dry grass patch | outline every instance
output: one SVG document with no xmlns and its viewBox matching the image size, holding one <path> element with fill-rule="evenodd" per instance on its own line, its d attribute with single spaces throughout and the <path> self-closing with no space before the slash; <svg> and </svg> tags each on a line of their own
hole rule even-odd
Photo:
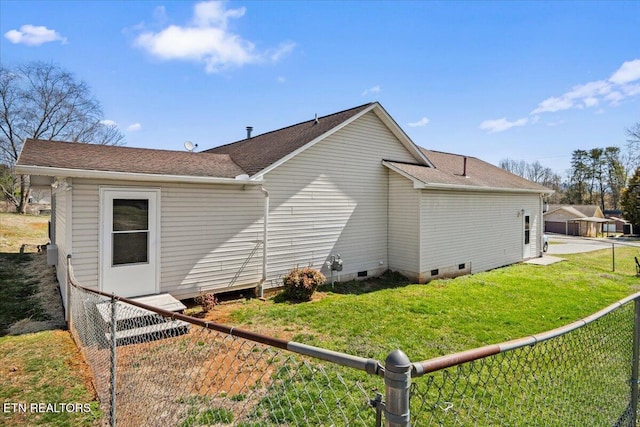
<svg viewBox="0 0 640 427">
<path fill-rule="evenodd" d="M 101 425 L 102 412 L 96 399 L 89 370 L 68 332 L 61 330 L 65 325 L 59 290 L 52 267 L 47 266 L 45 253 L 33 253 L 19 254 L 21 246 L 27 244 L 32 251 L 39 245 L 47 243 L 47 217 L 0 213 L 0 291 L 3 296 L 0 300 L 0 400 L 4 403 L 13 403 L 27 405 L 27 410 L 22 412 L 8 411 L 0 413 L 0 425 L 15 426 L 88 426 Z M 58 412 L 39 412 L 30 410 L 30 404 L 78 404 L 84 412 L 61 412 L 58 405 Z"/>
<path fill-rule="evenodd" d="M 48 237 L 47 235 L 49 216 L 20 215 L 13 213 L 0 213 L 0 253 L 14 253 L 19 252 L 22 245 L 29 245 L 30 249 L 34 248 L 38 245 L 42 245 L 48 243 Z"/>
</svg>

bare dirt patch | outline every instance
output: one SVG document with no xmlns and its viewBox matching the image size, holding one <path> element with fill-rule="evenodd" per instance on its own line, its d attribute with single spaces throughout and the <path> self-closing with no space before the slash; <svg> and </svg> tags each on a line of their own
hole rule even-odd
<svg viewBox="0 0 640 427">
<path fill-rule="evenodd" d="M 156 414 L 158 422 L 164 425 L 177 425 L 191 413 L 212 408 L 228 410 L 237 421 L 250 412 L 262 399 L 271 383 L 274 372 L 278 365 L 275 361 L 282 358 L 278 351 L 256 343 L 192 325 L 188 334 L 178 337 L 143 343 L 118 347 L 118 389 L 119 415 L 133 425 L 142 425 L 150 412 Z M 140 396 L 153 397 L 145 402 L 145 410 L 140 409 Z"/>
</svg>

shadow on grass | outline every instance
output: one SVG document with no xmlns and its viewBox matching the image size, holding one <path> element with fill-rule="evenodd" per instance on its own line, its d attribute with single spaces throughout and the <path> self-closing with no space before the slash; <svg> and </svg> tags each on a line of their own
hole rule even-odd
<svg viewBox="0 0 640 427">
<path fill-rule="evenodd" d="M 360 295 L 381 290 L 402 287 L 412 283 L 411 281 L 400 273 L 388 270 L 378 277 L 374 277 L 363 280 L 353 280 L 345 282 L 336 282 L 334 286 L 329 282 L 318 288 L 318 291 L 325 292 L 330 292 L 340 294 Z"/>
<path fill-rule="evenodd" d="M 53 272 L 46 264 L 46 254 L 42 253 L 35 254 L 29 253 L 22 254 L 16 253 L 0 253 L 0 291 L 2 295 L 0 299 L 0 337 L 9 334 L 16 335 L 44 330 L 57 329 L 64 326 L 64 319 L 62 315 L 62 306 L 58 289 L 53 278 Z"/>
<path fill-rule="evenodd" d="M 373 277 L 363 280 L 352 280 L 344 282 L 336 282 L 333 286 L 329 281 L 323 285 L 317 288 L 317 292 L 332 293 L 346 295 L 359 295 L 374 292 L 385 289 L 389 289 L 403 287 L 412 283 L 411 281 L 400 273 L 388 270 L 380 276 Z M 309 301 L 291 299 L 284 290 L 271 298 L 274 303 L 298 304 L 307 302 Z"/>
</svg>

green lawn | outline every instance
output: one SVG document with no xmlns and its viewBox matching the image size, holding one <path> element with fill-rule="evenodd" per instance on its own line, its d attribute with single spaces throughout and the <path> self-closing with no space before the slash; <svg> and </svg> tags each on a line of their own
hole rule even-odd
<svg viewBox="0 0 640 427">
<path fill-rule="evenodd" d="M 400 348 L 415 362 L 437 356 L 543 332 L 587 316 L 622 298 L 640 290 L 640 279 L 635 277 L 634 256 L 640 256 L 640 248 L 616 248 L 616 272 L 611 272 L 611 250 L 565 256 L 566 261 L 547 267 L 522 264 L 449 280 L 440 280 L 422 285 L 410 284 L 394 275 L 382 279 L 325 286 L 312 302 L 293 304 L 276 297 L 267 301 L 249 300 L 237 305 L 237 310 L 223 313 L 237 326 L 382 361 L 394 349 Z M 3 402 L 51 403 L 62 402 L 87 403 L 92 411 L 78 414 L 1 414 L 0 425 L 94 425 L 102 415 L 87 380 L 87 369 L 67 332 L 58 330 L 0 338 L 0 397 Z M 318 414 L 321 419 L 336 412 L 336 402 L 349 417 L 355 415 L 372 426 L 373 411 L 361 402 L 373 396 L 372 388 L 383 389 L 382 379 L 362 373 L 283 354 L 272 359 L 274 369 L 268 394 L 258 394 L 251 399 L 255 407 L 244 425 L 295 424 L 310 413 Z M 485 410 L 508 416 L 510 402 L 520 397 L 502 393 L 506 383 L 509 387 L 530 369 L 539 370 L 558 369 L 548 357 L 552 354 L 569 354 L 572 358 L 552 380 L 571 385 L 572 413 L 587 413 L 585 408 L 611 407 L 609 391 L 616 387 L 616 396 L 626 393 L 628 378 L 609 368 L 617 353 L 607 353 L 603 361 L 600 353 L 583 354 L 583 344 L 606 339 L 610 329 L 596 330 L 578 341 L 562 341 L 562 352 L 552 344 L 522 349 L 523 357 L 538 362 L 515 365 L 507 358 L 480 367 L 467 376 L 477 382 L 484 371 L 498 370 L 500 375 L 493 375 L 491 385 L 482 384 L 483 396 L 460 396 L 466 402 L 491 402 L 494 406 Z M 28 259 L 44 256 L 5 254 L 0 257 L 0 287 L 8 297 L 0 308 L 0 329 L 6 334 L 10 325 L 25 315 L 34 321 L 47 319 L 49 313 L 29 298 L 36 291 L 36 279 L 23 268 Z M 552 388 L 541 375 L 539 383 L 524 380 L 519 406 L 527 408 L 523 402 L 535 402 L 534 410 L 518 413 L 510 418 L 512 425 L 547 425 L 557 411 L 551 404 L 552 398 L 541 392 L 532 397 L 527 392 Z M 433 397 L 452 400 L 462 387 L 442 385 L 452 398 L 427 386 L 427 377 L 415 379 L 413 393 L 422 396 L 411 400 L 415 426 L 425 425 L 440 409 L 429 400 Z M 12 230 L 0 252 L 15 252 L 21 243 L 31 243 L 14 229 L 18 223 L 31 233 L 36 219 L 20 222 L 21 217 L 0 216 L 0 230 Z M 195 406 L 184 419 L 184 425 L 203 425 L 229 421 L 233 415 L 224 407 L 202 410 Z M 490 425 L 473 418 L 476 410 L 458 416 L 458 425 Z M 628 317 L 609 320 L 626 328 L 624 338 L 629 334 Z M 583 419 L 572 418 L 555 425 L 586 425 Z M 38 242 L 46 228 L 36 221 L 38 230 L 31 240 Z M 335 394 L 318 405 L 319 396 L 327 390 Z M 436 425 L 457 425 L 447 419 L 433 418 Z M 221 399 L 224 393 L 212 391 L 212 398 Z M 575 365 L 583 359 L 595 365 Z M 606 425 L 612 422 L 608 415 L 600 424 Z M 346 395 L 351 397 L 352 405 L 344 404 Z M 624 405 L 624 399 L 615 399 L 616 404 Z M 534 357 L 536 351 L 546 351 Z"/>
<path fill-rule="evenodd" d="M 102 413 L 92 391 L 92 386 L 87 379 L 90 375 L 68 332 L 59 330 L 52 330 L 18 336 L 10 336 L 0 337 L 0 359 L 2 363 L 0 370 L 0 400 L 4 405 L 13 403 L 26 405 L 26 412 L 9 406 L 3 406 L 4 411 L 0 415 L 0 425 L 15 426 L 33 426 L 37 425 L 56 426 L 99 426 Z"/>
<path fill-rule="evenodd" d="M 640 279 L 636 278 L 633 257 L 639 254 L 639 248 L 616 248 L 616 272 L 611 272 L 611 252 L 607 250 L 566 256 L 567 260 L 550 266 L 521 264 L 448 280 L 439 280 L 423 285 L 409 285 L 394 287 L 387 281 L 379 281 L 380 290 L 362 290 L 363 284 L 351 283 L 339 285 L 335 293 L 326 285 L 327 295 L 308 303 L 293 304 L 274 298 L 265 303 L 258 301 L 248 301 L 231 316 L 236 322 L 248 328 L 267 325 L 269 329 L 291 337 L 296 341 L 383 360 L 389 352 L 397 348 L 402 349 L 413 362 L 480 346 L 523 337 L 555 328 L 587 316 L 622 298 L 640 290 Z M 369 287 L 376 288 L 375 280 Z"/>
<path fill-rule="evenodd" d="M 231 317 L 247 328 L 265 328 L 297 341 L 384 361 L 388 353 L 399 347 L 414 362 L 468 349 L 540 333 L 588 316 L 614 302 L 640 290 L 640 279 L 636 277 L 633 257 L 638 255 L 638 248 L 616 248 L 616 273 L 611 271 L 611 254 L 609 250 L 566 256 L 567 261 L 548 266 L 522 264 L 449 280 L 438 280 L 425 285 L 403 284 L 393 279 L 341 284 L 333 291 L 325 286 L 325 294 L 309 303 L 291 304 L 277 297 L 267 302 L 248 301 Z M 596 323 L 560 338 L 413 379 L 411 394 L 412 426 L 494 425 L 539 425 L 552 426 L 581 425 L 612 425 L 624 412 L 628 404 L 633 308 L 628 306 Z M 260 406 L 289 408 L 272 416 L 274 424 L 302 419 L 306 413 L 317 414 L 322 419 L 339 408 L 351 419 L 364 419 L 366 424 L 373 421 L 373 412 L 342 403 L 361 395 L 354 392 L 358 383 L 362 390 L 383 389 L 380 380 L 345 368 L 313 363 L 316 367 L 306 372 L 295 366 L 281 369 L 286 375 L 276 377 L 275 385 L 285 384 L 267 396 Z M 326 405 L 316 407 L 305 398 L 308 389 L 324 389 L 339 384 L 347 384 L 336 399 L 324 401 Z"/>
<path fill-rule="evenodd" d="M 0 401 L 2 408 L 0 415 L 0 426 L 90 426 L 101 425 L 102 412 L 99 407 L 90 379 L 91 375 L 68 331 L 62 330 L 64 322 L 59 293 L 52 268 L 47 266 L 45 253 L 17 253 L 25 243 L 32 252 L 36 246 L 47 242 L 47 217 L 0 213 L 0 291 L 3 297 L 0 301 Z"/>
</svg>

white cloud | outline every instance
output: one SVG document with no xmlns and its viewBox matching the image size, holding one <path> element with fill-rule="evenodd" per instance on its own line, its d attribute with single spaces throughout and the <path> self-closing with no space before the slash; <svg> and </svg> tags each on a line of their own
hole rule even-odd
<svg viewBox="0 0 640 427">
<path fill-rule="evenodd" d="M 593 81 L 588 83 L 574 86 L 571 90 L 559 96 L 553 96 L 546 99 L 539 104 L 530 114 L 533 115 L 548 112 L 554 112 L 572 109 L 581 109 L 599 106 L 601 102 L 607 102 L 611 105 L 617 105 L 624 99 L 636 96 L 640 94 L 640 90 L 636 84 L 629 84 L 640 79 L 640 59 L 625 62 L 613 73 L 609 79 Z"/>
<path fill-rule="evenodd" d="M 20 30 L 11 30 L 5 33 L 5 38 L 9 40 L 11 43 L 18 44 L 24 44 L 30 46 L 38 46 L 46 43 L 58 41 L 64 44 L 66 43 L 67 39 L 54 30 L 48 28 L 44 26 L 36 26 L 28 24 L 20 26 Z"/>
<path fill-rule="evenodd" d="M 415 122 L 409 123 L 408 122 L 408 126 L 413 127 L 423 127 L 427 125 L 430 121 L 427 117 L 424 117 L 419 120 Z"/>
<path fill-rule="evenodd" d="M 611 93 L 611 84 L 603 80 L 590 82 L 582 85 L 576 85 L 569 91 L 559 97 L 551 97 L 541 102 L 536 109 L 532 110 L 531 114 L 539 114 L 545 112 L 554 112 L 576 108 L 586 108 L 596 106 L 599 102 L 598 98 Z"/>
<path fill-rule="evenodd" d="M 515 121 L 508 121 L 505 117 L 500 119 L 492 120 L 487 120 L 483 121 L 480 125 L 480 129 L 485 130 L 490 134 L 505 131 L 513 127 L 523 126 L 529 122 L 529 118 L 522 118 Z"/>
<path fill-rule="evenodd" d="M 294 49 L 296 45 L 294 42 L 289 41 L 287 42 L 281 43 L 279 47 L 274 49 L 270 49 L 265 52 L 265 56 L 266 56 L 273 62 L 277 62 L 284 57 L 290 54 Z"/>
<path fill-rule="evenodd" d="M 599 104 L 599 100 L 596 98 L 594 97 L 584 98 L 584 105 L 587 107 L 593 107 L 598 105 Z"/>
<path fill-rule="evenodd" d="M 107 126 L 117 126 L 117 123 L 114 121 L 113 120 L 105 119 L 100 121 L 100 124 Z"/>
<path fill-rule="evenodd" d="M 632 82 L 640 79 L 640 59 L 635 59 L 635 60 L 624 62 L 620 68 L 615 72 L 613 74 L 609 79 L 612 83 L 617 84 L 623 84 Z"/>
<path fill-rule="evenodd" d="M 140 123 L 136 122 L 137 123 L 132 124 L 127 127 L 127 131 L 131 132 L 135 132 L 140 130 L 142 129 L 142 125 Z"/>
<path fill-rule="evenodd" d="M 376 85 L 363 91 L 361 95 L 364 96 L 376 94 L 379 94 L 381 90 L 380 86 L 378 85 Z"/>
<path fill-rule="evenodd" d="M 614 105 L 618 105 L 625 97 L 623 94 L 617 91 L 612 91 L 604 97 L 605 100 L 610 102 L 610 104 Z"/>
<path fill-rule="evenodd" d="M 640 59 L 635 59 L 624 63 L 607 79 L 593 81 L 573 86 L 570 90 L 558 96 L 552 96 L 545 99 L 534 109 L 529 114 L 530 118 L 524 118 L 513 121 L 509 121 L 505 118 L 494 120 L 486 120 L 480 124 L 480 129 L 485 130 L 489 133 L 501 132 L 517 126 L 522 126 L 526 124 L 536 124 L 540 119 L 540 113 L 552 113 L 572 109 L 579 109 L 598 108 L 595 114 L 603 114 L 605 110 L 602 105 L 616 106 L 626 99 L 640 96 L 640 83 L 633 83 L 640 79 Z M 553 122 L 547 122 L 547 126 L 556 126 L 565 122 L 560 120 Z"/>
<path fill-rule="evenodd" d="M 640 84 L 634 84 L 632 85 L 626 85 L 622 87 L 622 89 L 626 96 L 630 97 L 633 96 L 640 95 Z"/>
<path fill-rule="evenodd" d="M 198 3 L 194 6 L 194 17 L 193 21 L 196 26 L 204 27 L 215 26 L 226 29 L 228 18 L 241 18 L 246 12 L 246 7 L 235 9 L 226 10 L 222 1 L 209 1 Z"/>
<path fill-rule="evenodd" d="M 539 114 L 543 112 L 554 112 L 569 109 L 573 107 L 574 103 L 572 100 L 565 97 L 550 97 L 540 103 L 538 107 L 530 113 L 533 115 Z"/>
<path fill-rule="evenodd" d="M 254 63 L 276 62 L 292 52 L 295 47 L 295 43 L 288 41 L 275 48 L 265 50 L 261 52 L 257 50 L 255 44 L 230 31 L 228 27 L 229 20 L 241 18 L 246 12 L 246 8 L 226 9 L 224 3 L 219 1 L 198 2 L 194 7 L 194 14 L 191 22 L 183 26 L 171 25 L 158 32 L 147 31 L 140 34 L 135 40 L 134 45 L 145 50 L 152 55 L 163 60 L 178 60 L 204 63 L 207 73 L 214 73 L 222 70 Z M 155 15 L 163 16 L 164 11 L 156 10 Z"/>
</svg>

